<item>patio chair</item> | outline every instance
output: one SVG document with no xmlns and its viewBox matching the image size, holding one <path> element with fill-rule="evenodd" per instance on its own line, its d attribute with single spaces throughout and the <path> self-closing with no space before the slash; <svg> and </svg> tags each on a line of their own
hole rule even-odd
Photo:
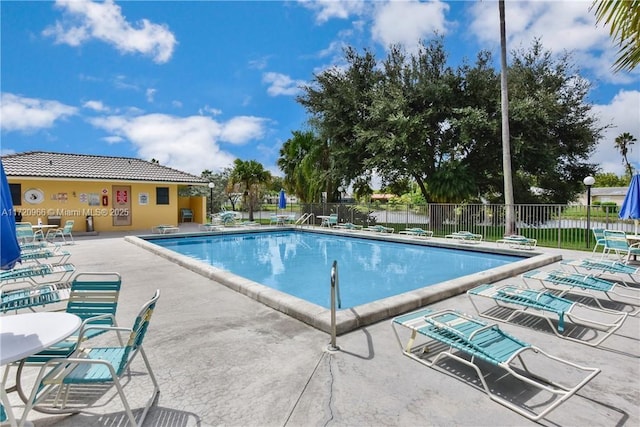
<svg viewBox="0 0 640 427">
<path fill-rule="evenodd" d="M 397 339 L 403 350 L 403 354 L 424 365 L 446 373 L 458 371 L 449 365 L 444 367 L 438 363 L 442 359 L 448 358 L 461 363 L 473 369 L 476 373 L 483 389 L 491 399 L 532 420 L 539 420 L 572 396 L 599 373 L 601 369 L 585 367 L 549 354 L 538 348 L 504 332 L 496 324 L 489 324 L 454 310 L 444 310 L 436 311 L 424 309 L 394 318 L 392 324 Z M 545 403 L 516 405 L 515 400 L 516 396 L 505 396 L 488 386 L 485 370 L 489 370 L 486 364 L 501 372 L 522 382 L 538 392 L 549 392 L 554 398 L 547 399 Z M 530 366 L 543 367 L 554 375 L 560 373 L 567 374 L 569 370 L 579 372 L 581 380 L 574 384 L 561 384 L 559 379 L 546 379 L 541 372 L 531 372 Z M 407 328 L 411 333 L 407 342 L 404 346 L 397 327 Z M 534 362 L 530 365 L 526 362 L 531 357 L 543 357 L 544 366 Z M 524 388 L 520 385 L 519 392 L 524 394 Z M 433 358 L 429 360 L 429 353 L 434 354 Z M 424 341 L 416 344 L 418 338 Z M 539 412 L 534 412 L 534 408 L 538 408 Z"/>
<path fill-rule="evenodd" d="M 181 223 L 187 222 L 186 220 L 190 220 L 188 222 L 193 222 L 193 212 L 191 209 L 187 208 L 181 208 L 180 211 Z"/>
<path fill-rule="evenodd" d="M 635 257 L 640 254 L 640 243 L 637 243 L 630 245 L 627 240 L 626 233 L 622 231 L 614 230 L 604 230 L 604 242 L 603 257 L 610 254 L 611 252 L 615 253 L 618 258 L 626 264 L 628 263 L 632 255 Z"/>
<path fill-rule="evenodd" d="M 70 293 L 68 285 L 64 284 L 48 284 L 34 287 L 4 290 L 0 286 L 0 312 L 3 313 L 25 309 L 29 309 L 33 311 L 35 307 L 43 307 L 49 304 L 58 303 L 68 299 Z"/>
<path fill-rule="evenodd" d="M 605 229 L 601 228 L 593 228 L 592 231 L 595 242 L 594 248 L 592 252 L 594 256 L 596 252 L 599 246 L 603 248 L 603 255 L 604 257 L 605 239 L 604 233 Z"/>
<path fill-rule="evenodd" d="M 117 327 L 116 314 L 122 281 L 119 273 L 113 272 L 86 272 L 77 274 L 71 283 L 71 287 L 67 291 L 67 302 L 65 312 L 79 316 L 82 321 L 79 331 L 63 341 L 23 360 L 19 363 L 16 375 L 16 389 L 23 401 L 27 402 L 27 397 L 23 390 L 21 379 L 23 369 L 25 365 L 40 365 L 53 358 L 69 357 L 77 350 L 78 336 L 82 334 L 85 341 L 107 332 L 102 328 L 94 328 L 88 329 L 89 326 L 112 327 Z M 52 412 L 57 413 L 57 411 L 49 411 L 45 409 L 41 412 Z"/>
<path fill-rule="evenodd" d="M 557 270 L 550 271 L 532 270 L 521 275 L 525 279 L 531 279 L 538 280 L 545 288 L 560 292 L 559 296 L 563 297 L 568 293 L 585 296 L 592 299 L 599 307 L 605 309 L 599 301 L 603 296 L 606 300 L 617 303 L 639 307 L 630 311 L 629 315 L 634 316 L 640 314 L 640 288 L 626 286 L 621 283 L 612 282 L 602 278 L 589 275 L 585 275 Z"/>
<path fill-rule="evenodd" d="M 34 232 L 33 225 L 29 222 L 16 222 L 16 235 L 19 242 L 21 244 L 36 242 L 39 239 L 44 240 L 44 235 L 41 228 Z"/>
<path fill-rule="evenodd" d="M 330 214 L 330 215 L 322 220 L 321 226 L 332 227 L 338 224 L 338 214 Z"/>
<path fill-rule="evenodd" d="M 72 230 L 74 226 L 74 220 L 66 220 L 64 227 L 60 228 L 53 229 L 48 231 L 46 235 L 46 240 L 51 242 L 55 242 L 56 237 L 61 237 L 64 244 L 66 244 L 66 237 L 69 237 L 71 239 L 71 243 L 74 243 L 73 235 L 72 234 Z"/>
<path fill-rule="evenodd" d="M 553 294 L 553 293 L 512 285 L 497 286 L 492 284 L 484 284 L 467 291 L 469 299 L 480 316 L 495 320 L 508 322 L 521 315 L 529 315 L 544 319 L 557 337 L 594 346 L 599 345 L 621 327 L 627 317 L 627 313 L 613 310 L 601 309 L 585 305 Z M 592 340 L 574 338 L 566 328 L 565 322 L 586 329 L 591 329 L 604 332 L 601 336 L 596 334 Z M 491 309 L 481 310 L 475 300 L 480 298 L 494 302 Z M 557 319 L 555 325 L 552 319 Z"/>
<path fill-rule="evenodd" d="M 62 395 L 62 399 L 55 398 L 53 404 L 60 406 L 60 412 L 69 413 L 77 412 L 93 403 L 86 401 L 91 398 L 90 387 L 98 386 L 97 393 L 104 389 L 104 384 L 113 384 L 123 404 L 126 416 L 131 426 L 142 425 L 151 405 L 159 393 L 159 386 L 143 347 L 143 343 L 154 309 L 161 293 L 157 290 L 151 299 L 143 305 L 131 328 L 95 326 L 89 325 L 82 332 L 78 338 L 78 343 L 82 342 L 86 333 L 95 328 L 116 332 L 129 332 L 129 338 L 125 345 L 117 345 L 109 347 L 85 347 L 68 358 L 59 358 L 48 360 L 40 369 L 33 390 L 24 410 L 24 418 L 31 409 L 43 403 L 53 391 Z M 129 371 L 130 366 L 140 353 L 153 386 L 153 391 L 137 421 L 128 402 L 121 380 Z M 72 399 L 69 405 L 68 395 L 73 391 L 75 385 L 80 389 L 77 394 L 85 398 L 82 402 Z M 72 404 L 74 403 L 84 403 L 84 406 Z M 129 376 L 129 382 L 133 378 Z"/>
</svg>

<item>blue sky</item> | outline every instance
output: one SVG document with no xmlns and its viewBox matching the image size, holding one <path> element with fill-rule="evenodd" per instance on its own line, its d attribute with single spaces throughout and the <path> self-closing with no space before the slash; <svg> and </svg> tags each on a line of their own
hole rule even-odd
<svg viewBox="0 0 640 427">
<path fill-rule="evenodd" d="M 52 2 L 1 1 L 1 154 L 29 151 L 49 151 L 159 159 L 161 164 L 198 175 L 206 169 L 218 172 L 238 158 L 259 161 L 274 174 L 281 175 L 276 165 L 280 147 L 295 130 L 305 129 L 306 111 L 294 101 L 300 87 L 329 66 L 342 66 L 342 48 L 347 45 L 375 50 L 382 59 L 389 44 L 402 43 L 410 52 L 421 38 L 430 38 L 435 30 L 444 35 L 452 66 L 466 58 L 473 60 L 480 49 L 488 49 L 499 59 L 498 5 L 496 1 L 463 2 L 369 1 L 145 1 L 94 2 L 77 0 Z M 613 147 L 615 136 L 628 131 L 640 140 L 640 71 L 614 74 L 611 69 L 616 50 L 609 38 L 607 29 L 596 25 L 589 1 L 506 1 L 508 49 L 528 48 L 535 37 L 556 55 L 568 50 L 584 76 L 594 84 L 589 99 L 602 125 L 611 124 L 592 159 L 606 172 L 623 173 L 620 154 Z M 640 164 L 640 146 L 632 148 L 631 160 Z"/>
</svg>

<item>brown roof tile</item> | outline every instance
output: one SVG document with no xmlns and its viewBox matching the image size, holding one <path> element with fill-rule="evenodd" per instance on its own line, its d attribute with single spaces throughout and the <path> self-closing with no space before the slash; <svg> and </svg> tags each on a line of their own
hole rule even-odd
<svg viewBox="0 0 640 427">
<path fill-rule="evenodd" d="M 2 161 L 7 176 L 58 178 L 71 178 L 139 181 L 166 182 L 192 184 L 206 183 L 207 181 L 197 176 L 154 163 L 134 158 L 46 152 L 27 152 L 3 156 Z"/>
</svg>

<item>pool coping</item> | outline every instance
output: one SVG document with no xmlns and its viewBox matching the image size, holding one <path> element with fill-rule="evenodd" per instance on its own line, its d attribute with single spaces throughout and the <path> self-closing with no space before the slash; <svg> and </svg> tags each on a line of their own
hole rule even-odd
<svg viewBox="0 0 640 427">
<path fill-rule="evenodd" d="M 422 307 L 441 300 L 461 294 L 474 287 L 486 283 L 491 283 L 504 279 L 559 261 L 562 257 L 557 254 L 545 254 L 534 250 L 526 251 L 516 249 L 493 247 L 483 244 L 468 244 L 436 238 L 419 238 L 403 235 L 354 231 L 318 229 L 314 227 L 302 229 L 308 232 L 338 235 L 427 246 L 459 249 L 526 257 L 525 259 L 503 266 L 465 276 L 351 308 L 336 311 L 336 334 L 340 335 L 360 328 Z M 264 226 L 257 228 L 228 229 L 223 231 L 180 233 L 165 235 L 150 235 L 126 236 L 125 240 L 249 297 L 259 302 L 327 333 L 331 333 L 331 310 L 271 288 L 256 282 L 154 244 L 145 239 L 157 240 L 167 238 L 230 234 L 242 234 L 278 230 L 301 230 L 293 227 L 270 227 Z"/>
</svg>

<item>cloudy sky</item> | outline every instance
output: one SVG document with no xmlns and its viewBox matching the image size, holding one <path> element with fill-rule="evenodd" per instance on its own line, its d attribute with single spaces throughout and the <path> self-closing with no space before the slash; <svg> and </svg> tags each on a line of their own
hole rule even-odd
<svg viewBox="0 0 640 427">
<path fill-rule="evenodd" d="M 420 39 L 431 38 L 435 31 L 444 35 L 451 66 L 474 58 L 481 49 L 491 50 L 499 58 L 498 6 L 496 1 L 326 1 L 119 1 L 0 2 L 1 22 L 1 154 L 35 151 L 79 153 L 157 159 L 162 164 L 198 175 L 205 169 L 220 171 L 238 158 L 259 161 L 273 173 L 281 175 L 276 165 L 280 147 L 295 130 L 305 129 L 305 111 L 294 101 L 300 87 L 329 66 L 341 64 L 343 46 L 372 49 L 382 58 L 388 45 L 401 43 L 411 52 Z M 640 140 L 640 71 L 614 74 L 611 69 L 616 51 L 605 28 L 596 26 L 590 1 L 506 1 L 508 49 L 528 48 L 536 37 L 556 55 L 568 51 L 583 75 L 594 84 L 589 99 L 601 124 L 609 126 L 592 160 L 606 172 L 623 173 L 622 158 L 613 146 L 616 135 L 627 131 Z M 631 151 L 631 160 L 640 166 L 640 146 Z"/>
</svg>

